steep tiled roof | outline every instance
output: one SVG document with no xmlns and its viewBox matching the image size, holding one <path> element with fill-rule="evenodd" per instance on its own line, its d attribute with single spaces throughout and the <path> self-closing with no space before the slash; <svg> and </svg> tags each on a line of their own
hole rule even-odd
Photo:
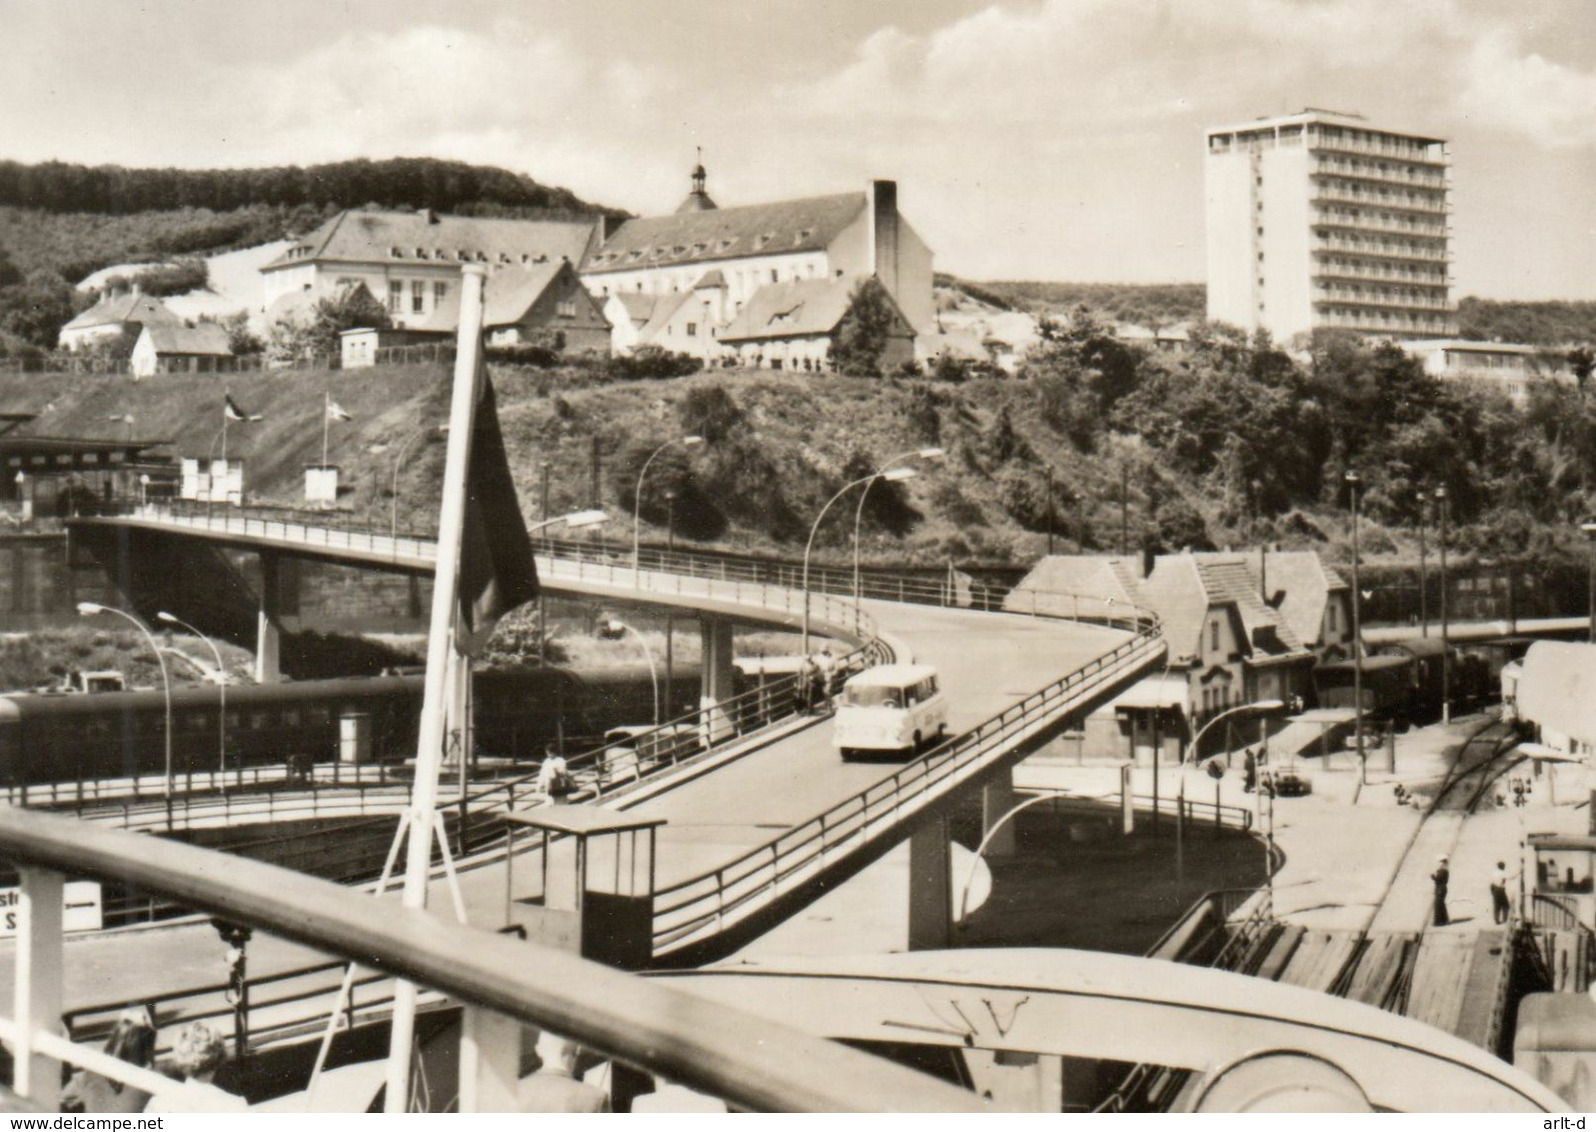
<svg viewBox="0 0 1596 1132">
<path fill-rule="evenodd" d="M 648 322 L 638 331 L 638 343 L 647 345 L 656 335 L 660 333 L 679 309 L 695 296 L 691 290 L 659 296 L 653 307 Z"/>
<path fill-rule="evenodd" d="M 1136 604 L 1135 593 L 1138 567 L 1129 560 L 1107 556 L 1079 555 L 1056 555 L 1042 558 L 1005 599 L 1005 608 L 1018 611 L 1031 611 L 1068 615 L 1106 614 L 1107 610 L 1082 606 L 1081 601 L 1119 604 L 1130 606 Z"/>
<path fill-rule="evenodd" d="M 641 327 L 649 321 L 660 297 L 650 294 L 628 292 L 618 293 L 610 297 L 619 301 L 631 319 L 635 327 Z"/>
<path fill-rule="evenodd" d="M 1199 575 L 1196 563 L 1190 555 L 1172 555 L 1157 557 L 1152 572 L 1138 589 L 1141 602 L 1155 610 L 1161 620 L 1171 659 L 1177 662 L 1183 658 L 1201 655 L 1201 636 L 1212 600 Z"/>
<path fill-rule="evenodd" d="M 331 218 L 260 270 L 265 271 L 316 261 L 363 263 L 447 263 L 478 262 L 490 265 L 530 265 L 540 258 L 557 263 L 562 257 L 579 264 L 596 236 L 597 220 L 555 221 L 450 216 L 428 212 L 345 210 Z"/>
<path fill-rule="evenodd" d="M 1325 606 L 1331 594 L 1348 590 L 1348 583 L 1333 569 L 1325 566 L 1317 553 L 1312 551 L 1271 551 L 1262 566 L 1266 574 L 1267 599 L 1296 640 L 1309 648 L 1322 644 Z M 1201 561 L 1233 560 L 1243 562 L 1255 588 L 1259 588 L 1258 570 L 1260 566 L 1257 555 L 1240 556 L 1227 554 L 1203 553 L 1196 556 Z"/>
<path fill-rule="evenodd" d="M 765 285 L 755 292 L 719 336 L 725 342 L 824 335 L 833 332 L 846 313 L 859 278 L 850 276 L 827 279 L 797 280 Z M 913 334 L 900 311 L 894 311 L 900 333 Z"/>
<path fill-rule="evenodd" d="M 144 325 L 143 334 L 149 337 L 158 355 L 183 355 L 232 356 L 227 331 L 220 325 L 213 323 L 201 323 L 191 328 L 180 324 L 149 323 Z"/>
<path fill-rule="evenodd" d="M 182 321 L 158 300 L 148 295 L 129 291 L 122 291 L 102 299 L 93 306 L 79 314 L 63 326 L 63 330 L 85 329 L 90 327 L 128 322 L 138 322 L 148 324 L 158 323 L 181 325 Z"/>
<path fill-rule="evenodd" d="M 856 192 L 765 204 L 678 213 L 668 216 L 627 220 L 581 266 L 585 275 L 753 256 L 823 250 L 866 209 L 866 194 Z"/>
<path fill-rule="evenodd" d="M 1236 606 L 1252 646 L 1270 654 L 1303 652 L 1303 645 L 1281 615 L 1262 600 L 1256 579 L 1242 558 L 1224 560 L 1197 560 L 1196 565 L 1199 577 L 1212 602 L 1233 602 Z"/>
<path fill-rule="evenodd" d="M 560 276 L 564 270 L 574 271 L 564 260 L 524 266 L 505 267 L 490 274 L 484 288 L 484 326 L 490 328 L 518 323 L 527 311 Z M 460 289 L 451 285 L 443 302 L 436 305 L 421 319 L 405 319 L 406 329 L 451 331 L 459 328 Z"/>
</svg>

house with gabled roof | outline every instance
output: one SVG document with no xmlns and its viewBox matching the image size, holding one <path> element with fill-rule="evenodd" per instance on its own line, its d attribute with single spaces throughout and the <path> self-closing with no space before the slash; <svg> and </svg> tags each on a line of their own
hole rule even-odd
<svg viewBox="0 0 1596 1132">
<path fill-rule="evenodd" d="M 1346 580 L 1314 551 L 1267 551 L 1244 555 L 1227 552 L 1198 552 L 1195 557 L 1203 561 L 1228 561 L 1241 563 L 1264 603 L 1276 610 L 1293 635 L 1323 663 L 1346 659 L 1352 656 L 1351 589 Z"/>
<path fill-rule="evenodd" d="M 509 267 L 493 274 L 484 287 L 483 327 L 488 346 L 545 345 L 562 352 L 608 354 L 612 331 L 599 305 L 582 284 L 571 263 L 563 259 L 553 263 Z M 343 364 L 348 369 L 375 364 L 380 351 L 389 347 L 452 340 L 459 327 L 459 297 L 457 292 L 407 327 L 381 330 L 370 328 L 347 330 L 341 334 Z"/>
<path fill-rule="evenodd" d="M 1051 556 L 1040 561 L 1004 600 L 1008 608 L 1114 620 L 1113 609 L 1119 603 L 1153 612 L 1159 619 L 1168 651 L 1164 670 L 1143 680 L 1097 712 L 1087 724 L 1087 747 L 1127 750 L 1146 761 L 1156 748 L 1164 761 L 1177 761 L 1187 743 L 1209 720 L 1243 703 L 1309 697 L 1316 657 L 1281 613 L 1263 600 L 1242 559 L 1182 553 L 1143 560 L 1109 556 Z M 1101 602 L 1101 613 L 1092 612 L 1093 602 Z"/>
<path fill-rule="evenodd" d="M 831 346 L 839 326 L 847 313 L 861 278 L 844 276 L 840 278 L 790 281 L 761 287 L 718 335 L 720 344 L 746 366 L 821 372 L 829 367 Z M 915 333 L 910 323 L 889 297 L 890 321 L 879 365 L 882 372 L 891 373 L 914 360 Z"/>
<path fill-rule="evenodd" d="M 615 294 L 670 295 L 692 291 L 710 270 L 719 270 L 725 284 L 726 308 L 722 323 L 736 317 L 760 289 L 771 285 L 876 275 L 916 333 L 934 327 L 931 250 L 898 211 L 896 182 L 873 180 L 864 191 L 735 207 L 718 207 L 706 192 L 704 167 L 697 165 L 691 174 L 692 190 L 672 215 L 627 220 L 603 237 L 582 263 L 581 273 L 588 286 L 604 300 Z"/>
<path fill-rule="evenodd" d="M 192 327 L 180 323 L 148 322 L 143 324 L 129 359 L 130 373 L 140 377 L 163 373 L 217 372 L 219 361 L 233 357 L 227 329 L 215 323 L 200 323 Z"/>
<path fill-rule="evenodd" d="M 134 288 L 102 296 L 96 303 L 63 325 L 58 335 L 58 348 L 76 352 L 98 341 L 104 341 L 125 333 L 134 339 L 145 325 L 183 326 L 185 322 L 157 299 Z"/>
<path fill-rule="evenodd" d="M 345 209 L 293 244 L 261 269 L 265 309 L 287 294 L 306 293 L 325 298 L 361 283 L 386 306 L 396 327 L 411 328 L 432 320 L 436 309 L 458 302 L 460 267 L 467 262 L 487 266 L 490 277 L 502 270 L 568 262 L 581 263 L 599 237 L 600 219 L 552 220 L 450 216 L 432 211 Z"/>
</svg>

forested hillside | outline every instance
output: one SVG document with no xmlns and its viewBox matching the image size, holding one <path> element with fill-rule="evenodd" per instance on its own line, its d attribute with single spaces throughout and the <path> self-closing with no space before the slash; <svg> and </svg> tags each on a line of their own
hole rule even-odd
<svg viewBox="0 0 1596 1132">
<path fill-rule="evenodd" d="M 76 310 L 71 284 L 103 266 L 251 246 L 305 232 L 342 207 L 433 208 L 450 213 L 538 217 L 619 213 L 505 169 L 425 158 L 378 161 L 356 160 L 322 165 L 223 170 L 136 169 L 51 162 L 35 165 L 0 160 L 0 356 L 30 346 L 47 349 L 54 346 L 56 331 Z"/>
</svg>

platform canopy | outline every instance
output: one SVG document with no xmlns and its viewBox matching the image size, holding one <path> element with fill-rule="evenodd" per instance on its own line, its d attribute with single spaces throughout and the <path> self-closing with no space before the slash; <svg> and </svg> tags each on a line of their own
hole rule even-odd
<svg viewBox="0 0 1596 1132">
<path fill-rule="evenodd" d="M 665 819 L 651 818 L 598 806 L 582 804 L 542 806 L 527 810 L 512 811 L 504 815 L 504 821 L 520 826 L 552 833 L 560 833 L 587 837 L 649 829 L 665 824 Z"/>
<path fill-rule="evenodd" d="M 1185 712 L 1190 694 L 1186 678 L 1162 675 L 1142 679 L 1111 701 L 1111 706 L 1116 709 L 1149 709 L 1172 708 Z"/>
</svg>

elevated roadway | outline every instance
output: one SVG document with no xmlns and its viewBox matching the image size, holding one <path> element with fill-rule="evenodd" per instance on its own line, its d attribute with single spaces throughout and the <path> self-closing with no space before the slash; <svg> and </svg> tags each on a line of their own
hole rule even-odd
<svg viewBox="0 0 1596 1132">
<path fill-rule="evenodd" d="M 654 942 L 656 959 L 673 964 L 696 963 L 728 952 L 945 813 L 956 798 L 1004 773 L 1013 762 L 1161 660 L 1164 646 L 1155 624 L 1133 620 L 1122 626 L 875 598 L 856 604 L 831 592 L 848 586 L 847 574 L 816 572 L 811 581 L 810 622 L 816 633 L 882 640 L 891 654 L 936 665 L 951 701 L 950 728 L 959 738 L 908 764 L 843 764 L 824 721 L 790 730 L 705 773 L 696 770 L 627 796 L 616 804 L 667 822 L 660 832 Z M 538 560 L 541 581 L 548 592 L 691 609 L 707 615 L 796 628 L 803 620 L 804 595 L 784 578 L 728 576 L 725 562 L 695 564 L 690 556 L 657 557 L 639 571 L 610 551 L 563 548 Z M 207 924 L 148 929 L 136 943 L 125 931 L 73 938 L 68 945 L 67 1005 L 169 993 L 213 981 L 221 945 Z M 424 542 L 237 517 L 190 518 L 147 511 L 134 517 L 91 520 L 101 526 L 134 525 L 149 534 L 280 553 L 305 553 L 350 565 L 427 571 L 432 549 Z M 506 878 L 502 856 L 465 871 L 459 881 L 470 922 L 494 928 L 505 920 Z M 252 947 L 251 972 L 265 974 L 314 961 L 295 946 L 261 939 Z M 451 898 L 439 879 L 432 895 L 433 907 L 446 915 Z M 517 887 L 537 879 L 538 868 L 516 869 Z"/>
</svg>

